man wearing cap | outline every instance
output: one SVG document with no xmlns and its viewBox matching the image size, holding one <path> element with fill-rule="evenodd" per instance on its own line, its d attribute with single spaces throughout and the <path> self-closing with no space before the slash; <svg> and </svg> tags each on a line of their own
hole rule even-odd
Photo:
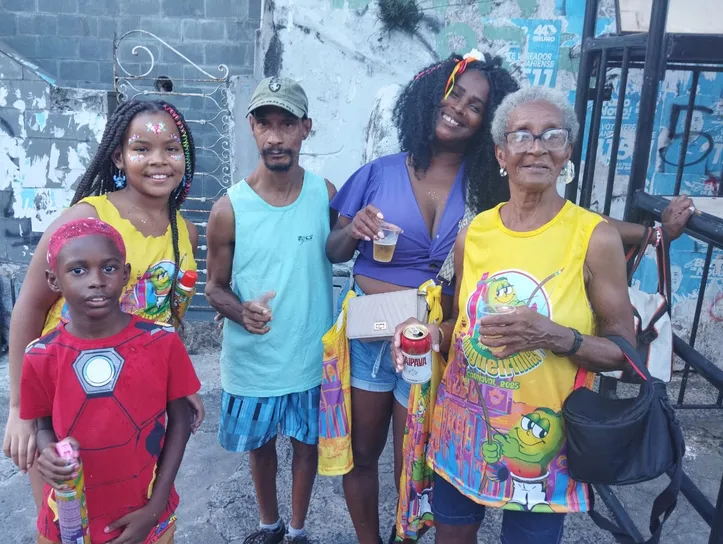
<svg viewBox="0 0 723 544">
<path fill-rule="evenodd" d="M 321 338 L 332 325 L 332 270 L 324 248 L 333 218 L 328 204 L 337 191 L 331 183 L 299 166 L 300 149 L 312 128 L 306 93 L 296 81 L 274 77 L 263 80 L 254 92 L 248 110 L 249 123 L 261 157 L 257 168 L 214 204 L 207 229 L 208 251 L 206 297 L 224 319 L 221 360 L 222 406 L 218 440 L 225 449 L 235 452 L 250 452 L 250 465 L 260 511 L 260 528 L 243 542 L 247 544 L 274 544 L 282 541 L 308 543 L 304 526 L 317 467 L 318 417 L 323 351 Z M 275 445 L 277 433 L 290 437 L 293 448 L 292 516 L 287 530 L 279 515 L 276 492 L 277 458 Z"/>
</svg>

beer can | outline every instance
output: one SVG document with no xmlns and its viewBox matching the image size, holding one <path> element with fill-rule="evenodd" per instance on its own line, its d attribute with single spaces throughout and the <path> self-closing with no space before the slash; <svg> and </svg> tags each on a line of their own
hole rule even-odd
<svg viewBox="0 0 723 544">
<path fill-rule="evenodd" d="M 428 330 L 425 326 L 418 324 L 406 326 L 401 335 L 401 347 L 404 363 L 404 368 L 402 372 L 402 378 L 407 382 L 411 384 L 422 384 L 431 380 L 432 372 L 432 344 L 431 337 Z"/>
<path fill-rule="evenodd" d="M 68 488 L 63 490 L 55 490 L 55 494 L 62 544 L 90 544 L 89 524 L 85 493 L 84 474 L 82 462 L 68 440 L 63 440 L 56 445 L 56 450 L 59 456 L 64 459 L 70 464 L 78 462 L 77 476 L 70 480 L 63 482 Z"/>
</svg>

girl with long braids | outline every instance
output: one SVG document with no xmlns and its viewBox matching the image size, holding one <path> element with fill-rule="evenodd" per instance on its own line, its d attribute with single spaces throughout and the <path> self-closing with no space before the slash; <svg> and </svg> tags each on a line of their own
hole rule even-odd
<svg viewBox="0 0 723 544">
<path fill-rule="evenodd" d="M 477 214 L 510 199 L 509 186 L 497 162 L 491 128 L 492 115 L 504 98 L 518 89 L 518 84 L 502 64 L 502 59 L 475 51 L 465 56 L 453 55 L 420 71 L 405 87 L 397 101 L 393 116 L 398 132 L 402 153 L 382 157 L 360 168 L 341 188 L 330 206 L 339 212 L 339 218 L 327 241 L 327 256 L 333 263 L 347 262 L 360 250 L 354 268 L 353 288 L 359 296 L 419 287 L 428 280 L 441 277 L 443 290 L 442 304 L 445 317 L 451 315 L 454 291 L 454 260 L 450 257 L 458 232 Z M 351 366 L 352 444 L 354 469 L 343 477 L 345 497 L 360 544 L 381 543 L 378 508 L 378 462 L 387 438 L 390 419 L 393 423 L 395 483 L 398 488 L 402 467 L 402 450 L 410 387 L 394 369 L 389 342 L 362 342 L 354 340 L 350 342 Z M 390 263 L 379 263 L 373 260 L 373 242 L 383 236 L 381 225 L 384 220 L 403 228 Z M 679 236 L 690 213 L 682 211 L 693 203 L 683 197 L 671 204 L 664 226 L 672 237 Z M 626 244 L 637 244 L 643 236 L 644 226 L 612 221 Z M 437 349 L 445 339 L 434 338 Z M 396 538 L 394 528 L 389 542 Z"/>
<path fill-rule="evenodd" d="M 113 226 L 122 234 L 131 267 L 131 277 L 121 298 L 121 306 L 124 311 L 149 319 L 171 323 L 178 328 L 192 293 L 178 285 L 180 281 L 189 286 L 195 282 L 196 263 L 194 256 L 199 236 L 194 225 L 180 214 L 180 207 L 188 194 L 195 170 L 195 147 L 188 125 L 180 112 L 171 104 L 161 101 L 132 101 L 120 105 L 108 121 L 96 154 L 78 185 L 70 208 L 60 215 L 42 235 L 28 269 L 10 323 L 10 410 L 3 447 L 5 452 L 23 472 L 30 470 L 35 459 L 35 422 L 21 420 L 18 415 L 20 374 L 25 346 L 67 319 L 63 299 L 49 289 L 46 279 L 48 239 L 61 225 L 80 218 L 95 217 Z M 195 433 L 204 416 L 203 405 L 198 394 L 188 398 L 195 416 L 192 428 Z M 42 483 L 33 469 L 30 476 L 37 504 L 42 497 Z"/>
</svg>

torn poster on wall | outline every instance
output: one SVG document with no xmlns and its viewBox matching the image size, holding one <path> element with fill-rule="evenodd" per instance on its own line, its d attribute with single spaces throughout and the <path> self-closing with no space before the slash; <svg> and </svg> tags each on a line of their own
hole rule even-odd
<svg viewBox="0 0 723 544">
<path fill-rule="evenodd" d="M 557 19 L 510 19 L 509 24 L 520 29 L 523 33 L 523 40 L 519 42 L 510 42 L 506 49 L 506 59 L 509 64 L 521 66 L 531 85 L 551 87 L 555 86 L 559 60 L 561 28 L 561 21 Z M 500 20 L 483 19 L 484 23 L 498 25 Z"/>
</svg>

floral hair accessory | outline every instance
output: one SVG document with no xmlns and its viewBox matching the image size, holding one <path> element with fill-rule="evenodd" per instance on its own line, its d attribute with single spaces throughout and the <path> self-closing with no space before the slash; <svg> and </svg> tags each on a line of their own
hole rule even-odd
<svg viewBox="0 0 723 544">
<path fill-rule="evenodd" d="M 448 79 L 445 90 L 444 99 L 446 100 L 453 90 L 457 76 L 463 74 L 469 63 L 484 60 L 484 55 L 478 49 L 472 49 L 471 51 L 463 56 L 462 60 L 458 61 Z"/>
</svg>

